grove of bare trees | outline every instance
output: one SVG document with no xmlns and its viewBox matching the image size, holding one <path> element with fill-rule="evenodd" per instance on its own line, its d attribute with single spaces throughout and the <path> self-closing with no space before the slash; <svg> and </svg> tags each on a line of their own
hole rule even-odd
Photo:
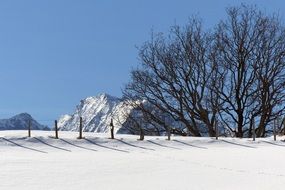
<svg viewBox="0 0 285 190">
<path fill-rule="evenodd" d="M 167 36 L 161 33 L 153 33 L 150 40 L 144 43 L 139 49 L 140 65 L 131 72 L 131 80 L 123 91 L 125 98 L 135 110 L 140 111 L 146 120 L 135 124 L 140 131 L 152 124 L 156 130 L 161 127 L 166 132 L 177 130 L 192 136 L 215 136 L 217 129 L 221 135 L 229 135 L 239 137 L 251 137 L 254 131 L 257 137 L 263 137 L 273 131 L 273 121 L 284 117 L 285 103 L 285 28 L 277 14 L 269 15 L 259 10 L 254 6 L 243 5 L 226 9 L 227 15 L 226 19 L 222 20 L 211 30 L 206 30 L 201 19 L 194 17 L 190 19 L 186 26 L 173 26 Z"/>
</svg>

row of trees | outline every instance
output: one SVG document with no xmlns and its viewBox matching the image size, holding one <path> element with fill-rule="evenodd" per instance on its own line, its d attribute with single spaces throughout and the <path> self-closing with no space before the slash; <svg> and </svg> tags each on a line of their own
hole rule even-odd
<svg viewBox="0 0 285 190">
<path fill-rule="evenodd" d="M 255 127 L 256 137 L 264 137 L 271 129 L 273 121 L 284 116 L 285 106 L 285 29 L 278 15 L 268 15 L 253 6 L 242 5 L 238 7 L 231 7 L 226 10 L 227 18 L 221 21 L 210 31 L 204 29 L 201 20 L 197 18 L 191 18 L 185 27 L 173 26 L 168 36 L 161 34 L 152 34 L 151 39 L 139 48 L 140 66 L 131 72 L 131 80 L 124 90 L 124 95 L 129 105 L 142 115 L 145 121 L 136 122 L 135 126 L 140 130 L 151 125 L 156 129 L 161 128 L 168 132 L 174 123 L 179 124 L 182 128 L 186 128 L 189 135 L 196 136 L 208 135 L 214 137 L 217 129 L 227 135 L 234 135 L 238 137 L 251 137 L 253 124 Z"/>
</svg>

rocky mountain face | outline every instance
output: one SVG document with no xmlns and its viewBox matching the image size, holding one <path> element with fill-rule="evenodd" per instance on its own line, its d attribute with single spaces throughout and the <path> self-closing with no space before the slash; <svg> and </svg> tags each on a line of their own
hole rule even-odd
<svg viewBox="0 0 285 190">
<path fill-rule="evenodd" d="M 149 121 L 144 120 L 141 112 L 133 109 L 132 107 L 126 104 L 125 100 L 111 96 L 107 94 L 99 94 L 101 95 L 86 98 L 86 99 L 80 101 L 80 103 L 76 108 L 74 113 L 69 115 L 62 115 L 58 121 L 58 126 L 59 130 L 66 131 L 79 131 L 80 117 L 82 117 L 82 121 L 83 131 L 88 132 L 104 132 L 102 133 L 110 132 L 110 124 L 112 118 L 115 127 L 114 130 L 115 133 L 126 134 L 139 134 L 142 127 L 145 134 L 150 135 L 161 135 L 165 133 L 165 129 L 161 125 L 147 122 Z M 182 125 L 155 109 L 150 107 L 150 109 L 158 114 L 157 116 L 161 118 L 165 118 L 165 122 L 166 122 L 173 127 L 178 128 Z"/>
<path fill-rule="evenodd" d="M 39 124 L 36 120 L 32 118 L 32 116 L 27 113 L 22 113 L 8 119 L 0 119 L 0 130 L 25 130 L 28 128 L 29 122 L 29 121 L 31 122 L 31 126 L 33 130 L 50 130 L 47 126 Z"/>
<path fill-rule="evenodd" d="M 74 113 L 70 115 L 64 115 L 59 118 L 58 124 L 59 130 L 75 131 L 79 130 L 80 117 L 82 117 L 83 127 L 83 131 L 90 132 L 109 132 L 111 119 L 113 119 L 113 123 L 115 127 L 115 132 L 117 132 L 125 122 L 127 118 L 126 116 L 131 110 L 131 108 L 125 105 L 123 100 L 106 94 L 99 94 L 101 95 L 91 97 L 81 100 Z"/>
</svg>

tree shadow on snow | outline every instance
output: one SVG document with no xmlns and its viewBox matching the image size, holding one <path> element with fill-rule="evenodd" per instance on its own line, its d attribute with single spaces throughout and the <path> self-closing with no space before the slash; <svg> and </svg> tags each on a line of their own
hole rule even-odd
<svg viewBox="0 0 285 190">
<path fill-rule="evenodd" d="M 49 144 L 46 142 L 36 137 L 32 137 L 41 143 L 45 145 L 56 149 L 65 151 L 70 152 L 72 151 L 70 150 L 59 147 Z"/>
<path fill-rule="evenodd" d="M 207 147 L 203 147 L 195 145 L 190 144 L 185 142 L 180 141 L 175 139 L 176 140 L 172 140 L 174 141 L 184 145 L 197 148 L 204 149 L 209 149 Z"/>
<path fill-rule="evenodd" d="M 96 152 L 97 150 L 91 148 L 87 148 L 79 145 L 74 144 L 66 140 L 62 139 L 59 139 L 65 143 L 75 147 L 87 150 L 94 151 Z"/>
<path fill-rule="evenodd" d="M 130 153 L 127 151 L 118 149 L 110 147 L 105 146 L 97 143 L 88 139 L 84 138 L 86 139 L 83 139 L 90 143 L 97 146 L 108 149 L 117 151 L 126 153 Z"/>
<path fill-rule="evenodd" d="M 120 142 L 129 146 L 142 149 L 146 150 L 150 150 L 155 151 L 154 149 L 144 147 L 136 145 L 126 142 L 121 139 L 114 139 Z"/>
<path fill-rule="evenodd" d="M 25 149 L 31 150 L 37 152 L 44 153 L 48 153 L 44 151 L 43 151 L 28 147 L 21 145 L 11 140 L 7 139 L 3 137 L 1 137 L 1 139 L 14 145 Z"/>
<path fill-rule="evenodd" d="M 220 140 L 226 143 L 227 143 L 235 145 L 244 147 L 249 148 L 257 148 L 252 146 L 240 144 L 238 143 L 232 142 L 225 140 Z"/>
<path fill-rule="evenodd" d="M 169 146 L 161 144 L 158 143 L 150 140 L 147 140 L 147 142 L 154 144 L 161 147 L 170 148 L 172 149 L 181 150 L 181 149 L 174 147 Z"/>
<path fill-rule="evenodd" d="M 276 143 L 265 141 L 259 141 L 261 142 L 273 145 L 278 146 L 285 147 L 285 145 L 281 145 Z"/>
</svg>

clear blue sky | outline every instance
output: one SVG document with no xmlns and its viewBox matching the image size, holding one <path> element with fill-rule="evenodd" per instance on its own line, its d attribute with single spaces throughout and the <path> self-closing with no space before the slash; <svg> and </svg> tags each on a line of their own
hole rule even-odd
<svg viewBox="0 0 285 190">
<path fill-rule="evenodd" d="M 235 1 L 225 0 L 192 1 L 187 0 L 77 0 L 0 0 L 0 93 L 0 118 L 6 118 L 21 112 L 28 112 L 42 123 L 51 124 L 53 120 L 66 113 L 71 113 L 82 98 L 105 92 L 115 96 L 121 96 L 121 90 L 129 78 L 129 71 L 138 64 L 136 46 L 140 46 L 145 41 L 149 39 L 151 30 L 163 32 L 168 32 L 170 26 L 174 24 L 185 24 L 190 16 L 194 14 L 201 17 L 207 27 L 211 27 L 225 16 L 225 7 L 232 5 L 237 5 L 243 2 L 250 4 L 255 4 L 260 8 L 269 12 L 279 12 L 284 19 L 285 4 L 283 0 L 276 1 L 262 0 Z"/>
</svg>

